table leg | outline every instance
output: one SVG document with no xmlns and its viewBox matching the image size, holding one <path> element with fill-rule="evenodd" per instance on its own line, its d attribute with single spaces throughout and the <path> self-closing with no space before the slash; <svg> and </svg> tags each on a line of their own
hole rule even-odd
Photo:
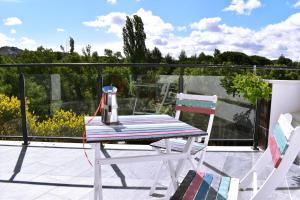
<svg viewBox="0 0 300 200">
<path fill-rule="evenodd" d="M 95 154 L 94 171 L 94 200 L 101 200 L 103 199 L 102 188 L 101 169 L 101 165 L 100 162 L 101 156 L 100 151 L 100 147 L 101 143 L 96 143 L 95 146 Z"/>
</svg>

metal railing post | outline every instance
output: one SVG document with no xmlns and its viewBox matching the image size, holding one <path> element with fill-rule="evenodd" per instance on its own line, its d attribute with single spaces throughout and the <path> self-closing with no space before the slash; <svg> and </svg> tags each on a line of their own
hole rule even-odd
<svg viewBox="0 0 300 200">
<path fill-rule="evenodd" d="M 27 145 L 29 144 L 27 124 L 26 108 L 25 91 L 25 78 L 23 73 L 20 73 L 19 76 L 19 87 L 20 107 L 21 111 L 22 125 L 23 143 L 23 145 Z"/>
<path fill-rule="evenodd" d="M 180 67 L 179 83 L 179 92 L 182 93 L 183 93 L 184 79 L 183 80 L 184 68 L 182 67 Z"/>
<path fill-rule="evenodd" d="M 258 100 L 256 101 L 255 110 L 255 115 L 254 124 L 253 141 L 253 150 L 259 150 L 258 147 L 259 138 L 258 135 L 259 130 L 260 118 L 259 112 L 261 108 L 260 109 L 261 104 L 260 106 L 260 101 Z M 253 73 L 255 74 L 257 73 L 256 69 L 256 65 L 253 65 Z"/>
<path fill-rule="evenodd" d="M 260 118 L 259 112 L 261 109 L 261 102 L 257 100 L 255 107 L 255 116 L 254 123 L 253 140 L 253 150 L 259 150 L 258 147 L 259 138 L 258 134 L 259 130 Z"/>
<path fill-rule="evenodd" d="M 102 73 L 102 68 L 100 67 L 98 67 L 98 71 L 97 84 L 97 89 L 96 87 L 97 95 L 97 100 L 96 105 L 97 107 L 100 102 L 102 97 L 103 78 Z"/>
</svg>

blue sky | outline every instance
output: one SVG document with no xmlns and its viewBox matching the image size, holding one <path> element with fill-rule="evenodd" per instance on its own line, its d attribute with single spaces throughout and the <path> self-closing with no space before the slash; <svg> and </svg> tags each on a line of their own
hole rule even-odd
<svg viewBox="0 0 300 200">
<path fill-rule="evenodd" d="M 80 53 L 82 48 L 89 44 L 92 46 L 92 51 L 97 51 L 101 55 L 106 48 L 122 52 L 122 28 L 125 21 L 126 15 L 131 16 L 137 14 L 142 17 L 147 35 L 146 46 L 151 49 L 156 46 L 165 54 L 169 53 L 176 57 L 181 50 L 185 50 L 188 55 L 199 54 L 201 51 L 211 55 L 215 48 L 225 51 L 241 51 L 251 55 L 255 54 L 277 59 L 282 54 L 295 60 L 300 60 L 300 4 L 300 0 L 176 0 L 66 0 L 0 0 L 0 46 L 16 46 L 20 48 L 36 49 L 39 45 L 56 50 L 60 50 L 59 45 L 66 46 L 69 36 L 73 37 L 75 41 L 75 50 Z"/>
</svg>

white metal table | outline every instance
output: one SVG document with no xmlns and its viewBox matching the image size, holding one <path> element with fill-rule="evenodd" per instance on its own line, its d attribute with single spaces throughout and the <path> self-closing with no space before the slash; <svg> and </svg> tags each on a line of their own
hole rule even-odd
<svg viewBox="0 0 300 200">
<path fill-rule="evenodd" d="M 177 189 L 177 179 L 182 169 L 184 161 L 190 156 L 191 147 L 195 137 L 199 137 L 207 135 L 207 133 L 199 129 L 166 115 L 132 115 L 128 116 L 119 116 L 119 123 L 114 125 L 106 125 L 101 122 L 101 117 L 96 117 L 92 119 L 92 117 L 85 117 L 86 131 L 86 138 L 88 143 L 94 143 L 95 154 L 94 169 L 94 200 L 103 200 L 101 173 L 101 165 L 108 165 L 122 163 L 140 162 L 149 161 L 167 161 L 170 169 L 172 182 L 174 189 Z M 183 152 L 171 152 L 170 148 L 167 148 L 167 152 L 165 154 L 155 155 L 132 156 L 109 158 L 101 158 L 100 150 L 101 142 L 120 141 L 145 140 L 149 139 L 154 140 L 166 139 L 166 144 L 168 147 L 168 138 L 175 138 L 177 137 L 187 137 L 187 142 Z M 175 168 L 173 165 L 171 160 L 180 160 Z"/>
</svg>

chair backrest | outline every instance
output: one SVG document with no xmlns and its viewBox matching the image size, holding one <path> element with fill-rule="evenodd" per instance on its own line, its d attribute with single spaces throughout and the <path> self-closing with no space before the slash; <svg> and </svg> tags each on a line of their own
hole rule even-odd
<svg viewBox="0 0 300 200">
<path fill-rule="evenodd" d="M 252 198 L 253 200 L 264 199 L 269 194 L 281 183 L 291 166 L 293 162 L 297 156 L 300 149 L 299 140 L 300 142 L 300 125 L 294 128 L 291 123 L 292 121 L 292 114 L 281 114 L 274 128 L 272 133 L 269 137 L 268 147 L 264 153 L 255 164 L 254 166 L 241 182 L 241 187 L 243 188 L 249 184 L 249 173 L 253 173 L 253 179 L 260 173 L 267 167 L 270 162 L 272 162 L 273 168 L 267 178 L 263 183 L 257 191 L 257 182 L 253 184 L 254 194 Z"/>
<path fill-rule="evenodd" d="M 204 143 L 207 145 L 210 136 L 214 118 L 216 109 L 217 97 L 216 95 L 211 96 L 205 95 L 197 95 L 180 93 L 176 95 L 176 114 L 174 118 L 179 119 L 181 111 L 182 112 L 189 112 L 205 114 L 209 115 L 209 120 L 206 132 L 208 133 L 208 135 L 205 139 Z"/>
</svg>

